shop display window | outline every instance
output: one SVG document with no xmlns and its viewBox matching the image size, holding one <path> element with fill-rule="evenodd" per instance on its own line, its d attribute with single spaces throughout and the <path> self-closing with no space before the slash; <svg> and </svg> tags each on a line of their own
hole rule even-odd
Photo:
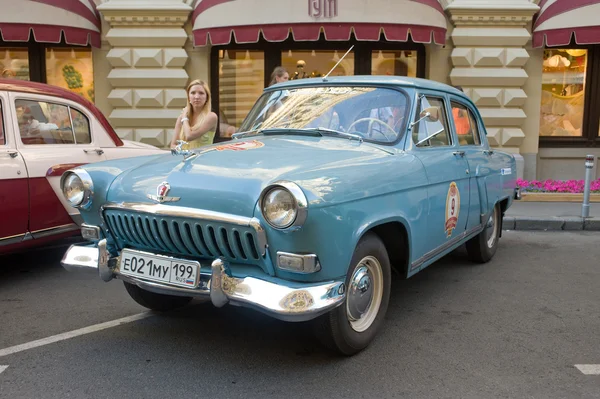
<svg viewBox="0 0 600 399">
<path fill-rule="evenodd" d="M 400 50 L 396 51 L 382 50 L 372 51 L 371 60 L 371 75 L 398 76 L 417 77 L 417 51 L 413 50 Z"/>
<path fill-rule="evenodd" d="M 55 48 L 49 47 L 45 49 L 46 83 L 64 88 L 81 95 L 94 103 L 94 89 L 93 68 L 92 53 L 90 48 Z"/>
<path fill-rule="evenodd" d="M 284 50 L 281 54 L 281 65 L 289 72 L 290 80 L 325 76 L 336 64 L 346 52 L 348 50 L 341 49 L 337 50 Z M 350 52 L 332 72 L 330 76 L 349 76 L 354 75 L 354 68 L 355 62 L 354 57 L 354 53 Z"/>
<path fill-rule="evenodd" d="M 24 80 L 30 80 L 29 56 L 27 48 L 12 48 L 0 47 L 0 69 L 2 78 L 8 78 Z"/>
<path fill-rule="evenodd" d="M 243 50 L 231 50 L 219 50 L 218 76 L 219 80 L 218 88 L 219 120 L 220 137 L 230 137 L 241 123 L 263 91 L 264 87 L 265 64 L 263 51 Z"/>
<path fill-rule="evenodd" d="M 540 136 L 554 136 L 581 137 L 583 124 L 585 98 L 586 74 L 588 55 L 587 49 L 546 49 L 544 53 L 542 80 L 541 111 L 540 122 Z"/>
</svg>

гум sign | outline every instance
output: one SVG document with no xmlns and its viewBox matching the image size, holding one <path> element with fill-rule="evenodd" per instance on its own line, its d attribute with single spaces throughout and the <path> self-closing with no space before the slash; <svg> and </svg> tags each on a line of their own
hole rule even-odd
<svg viewBox="0 0 600 399">
<path fill-rule="evenodd" d="M 308 0 L 308 15 L 313 18 L 331 18 L 336 17 L 338 13 L 337 4 L 337 0 Z"/>
</svg>

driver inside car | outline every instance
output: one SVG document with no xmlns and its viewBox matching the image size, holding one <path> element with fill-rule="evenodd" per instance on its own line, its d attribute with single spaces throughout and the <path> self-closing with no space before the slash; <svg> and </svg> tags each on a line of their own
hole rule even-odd
<svg viewBox="0 0 600 399">
<path fill-rule="evenodd" d="M 381 136 L 385 137 L 389 137 L 390 133 L 391 133 L 390 128 L 395 132 L 399 134 L 405 112 L 405 106 L 389 106 L 375 109 L 370 112 L 370 117 L 381 121 L 388 126 L 390 127 L 388 128 L 381 123 L 373 123 L 370 134 L 372 138 L 381 139 Z"/>
</svg>

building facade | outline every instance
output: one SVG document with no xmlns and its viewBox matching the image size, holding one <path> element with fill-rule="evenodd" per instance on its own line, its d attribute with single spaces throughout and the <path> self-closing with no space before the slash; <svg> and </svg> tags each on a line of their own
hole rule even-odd
<svg viewBox="0 0 600 399">
<path fill-rule="evenodd" d="M 107 116 L 121 137 L 167 147 L 171 139 L 174 123 L 186 101 L 185 87 L 193 78 L 207 81 L 211 88 L 213 109 L 221 118 L 216 140 L 228 140 L 269 81 L 272 69 L 284 65 L 293 79 L 324 75 L 351 49 L 332 73 L 338 75 L 367 74 L 422 77 L 462 87 L 479 108 L 486 124 L 489 142 L 495 147 L 518 155 L 520 176 L 529 179 L 582 179 L 584 174 L 583 160 L 588 153 L 600 157 L 600 103 L 596 101 L 600 90 L 600 23 L 593 20 L 600 8 L 600 0 L 343 0 L 103 0 L 21 0 L 18 7 L 9 5 L 0 18 L 0 65 L 4 77 L 35 80 L 63 86 L 91 99 Z M 596 165 L 594 175 L 600 178 L 600 171 Z"/>
</svg>

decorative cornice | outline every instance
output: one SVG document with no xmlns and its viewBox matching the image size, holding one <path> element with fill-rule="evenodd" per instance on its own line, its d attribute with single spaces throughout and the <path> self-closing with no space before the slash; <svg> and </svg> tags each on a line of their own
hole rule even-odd
<svg viewBox="0 0 600 399">
<path fill-rule="evenodd" d="M 171 12 L 167 13 L 163 12 L 130 12 L 117 11 L 113 12 L 103 12 L 104 19 L 109 23 L 112 28 L 117 27 L 147 26 L 174 27 L 182 27 L 187 21 L 191 12 L 179 13 Z"/>
<path fill-rule="evenodd" d="M 465 14 L 451 14 L 451 19 L 455 26 L 466 25 L 498 25 L 521 26 L 525 26 L 531 23 L 534 15 L 490 15 L 487 13 L 471 13 Z"/>
<path fill-rule="evenodd" d="M 105 19 L 112 27 L 125 26 L 125 27 L 157 25 L 163 27 L 167 26 L 176 27 L 182 27 L 187 21 L 192 11 L 192 7 L 181 0 L 110 0 L 97 7 Z"/>
<path fill-rule="evenodd" d="M 534 3 L 528 0 L 503 0 L 502 2 L 489 0 L 454 0 L 445 8 L 455 25 L 494 25 L 527 26 L 532 20 L 534 15 L 539 11 L 539 7 Z"/>
</svg>

